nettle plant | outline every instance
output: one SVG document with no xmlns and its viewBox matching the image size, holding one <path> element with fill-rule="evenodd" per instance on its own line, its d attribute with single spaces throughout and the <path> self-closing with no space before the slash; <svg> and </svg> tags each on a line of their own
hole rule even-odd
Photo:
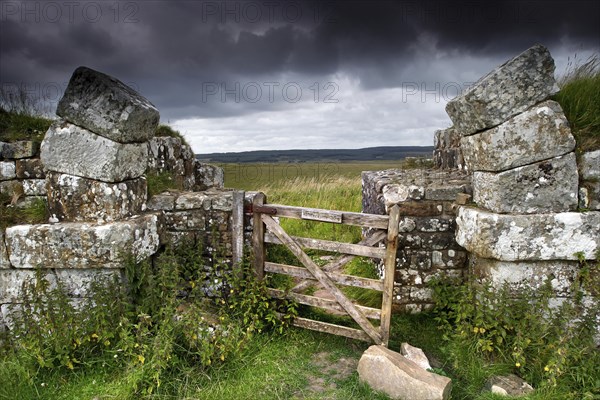
<svg viewBox="0 0 600 400">
<path fill-rule="evenodd" d="M 489 363 L 503 364 L 536 386 L 555 386 L 560 383 L 568 385 L 581 396 L 600 392 L 600 380 L 593 377 L 599 377 L 600 353 L 595 347 L 594 337 L 597 333 L 597 319 L 600 314 L 600 302 L 598 298 L 598 275 L 600 268 L 600 251 L 595 262 L 586 261 L 579 253 L 580 267 L 578 277 L 571 286 L 572 298 L 556 299 L 549 278 L 540 289 L 520 288 L 518 294 L 506 284 L 499 288 L 492 286 L 490 282 L 472 279 L 465 283 L 440 281 L 432 282 L 435 304 L 434 315 L 445 340 L 449 345 L 451 357 L 466 349 L 476 352 Z"/>
<path fill-rule="evenodd" d="M 88 298 L 74 302 L 60 282 L 51 284 L 42 269 L 38 269 L 34 278 L 23 285 L 22 303 L 13 307 L 12 327 L 4 348 L 36 371 L 59 369 L 73 370 L 100 363 L 107 368 L 124 367 L 129 371 L 132 397 L 153 393 L 159 388 L 165 373 L 187 365 L 208 366 L 236 355 L 254 334 L 271 330 L 283 332 L 296 314 L 296 306 L 293 302 L 274 300 L 269 297 L 264 283 L 255 279 L 248 262 L 234 269 L 219 257 L 216 250 L 209 255 L 188 244 L 175 249 L 167 249 L 152 261 L 137 262 L 131 257 L 126 261 L 124 271 L 126 284 L 119 278 L 100 278 L 92 282 Z"/>
</svg>

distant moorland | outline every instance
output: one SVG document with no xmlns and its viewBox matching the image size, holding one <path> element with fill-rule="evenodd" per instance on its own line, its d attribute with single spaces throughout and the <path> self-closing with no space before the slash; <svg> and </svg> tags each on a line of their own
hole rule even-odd
<svg viewBox="0 0 600 400">
<path fill-rule="evenodd" d="M 327 161 L 331 162 L 342 161 L 374 161 L 401 160 L 407 157 L 432 157 L 433 146 L 384 146 L 359 149 L 327 149 L 305 150 L 268 150 L 237 152 L 202 154 L 197 154 L 196 157 L 200 160 L 208 162 L 231 163 L 283 162 L 320 162 Z"/>
</svg>

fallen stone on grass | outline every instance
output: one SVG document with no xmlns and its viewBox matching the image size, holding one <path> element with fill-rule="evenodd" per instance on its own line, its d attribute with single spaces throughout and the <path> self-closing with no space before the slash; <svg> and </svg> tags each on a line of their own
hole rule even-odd
<svg viewBox="0 0 600 400">
<path fill-rule="evenodd" d="M 445 400 L 449 398 L 451 389 L 451 379 L 426 371 L 414 362 L 399 354 L 380 345 L 373 345 L 363 353 L 357 368 L 360 380 L 367 383 L 372 389 L 383 392 L 394 400 Z"/>
<path fill-rule="evenodd" d="M 489 391 L 495 394 L 499 394 L 501 395 L 515 397 L 524 395 L 534 391 L 533 387 L 519 377 L 513 374 L 509 374 L 502 376 L 493 376 L 489 378 L 485 385 L 485 391 Z"/>
<path fill-rule="evenodd" d="M 432 368 L 427 357 L 422 349 L 412 346 L 407 343 L 402 343 L 400 347 L 400 351 L 403 356 L 410 360 L 414 362 L 418 365 L 425 370 L 430 370 Z"/>
</svg>

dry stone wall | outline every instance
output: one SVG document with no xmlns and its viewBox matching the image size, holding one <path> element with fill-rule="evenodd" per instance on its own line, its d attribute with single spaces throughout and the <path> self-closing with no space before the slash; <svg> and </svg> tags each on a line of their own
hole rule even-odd
<svg viewBox="0 0 600 400">
<path fill-rule="evenodd" d="M 190 239 L 205 250 L 207 265 L 215 261 L 232 263 L 241 261 L 243 250 L 243 212 L 244 192 L 223 191 L 223 174 L 220 168 L 196 162 L 191 148 L 176 138 L 153 138 L 160 115 L 150 102 L 116 79 L 85 67 L 80 67 L 74 72 L 64 96 L 59 103 L 57 113 L 61 118 L 53 123 L 40 146 L 32 142 L 1 143 L 0 189 L 15 191 L 15 185 L 22 186 L 26 195 L 41 196 L 46 200 L 51 217 L 48 224 L 12 226 L 0 232 L 0 330 L 10 319 L 8 315 L 11 304 L 21 301 L 23 282 L 34 278 L 36 268 L 40 268 L 52 286 L 61 282 L 74 302 L 81 301 L 88 295 L 91 282 L 100 277 L 116 276 L 123 280 L 123 257 L 131 254 L 139 260 L 150 258 L 166 245 L 176 245 L 184 239 Z M 189 190 L 200 190 L 204 192 L 168 192 L 147 199 L 146 171 L 171 173 Z"/>
<path fill-rule="evenodd" d="M 454 124 L 451 128 L 435 132 L 434 170 L 415 172 L 396 170 L 363 173 L 363 211 L 384 214 L 392 204 L 400 204 L 402 218 L 394 300 L 399 309 L 418 310 L 427 308 L 428 292 L 424 284 L 433 276 L 459 277 L 473 274 L 498 286 L 508 283 L 516 295 L 526 287 L 540 287 L 549 280 L 558 301 L 571 296 L 571 284 L 578 279 L 580 266 L 575 253 L 581 253 L 585 259 L 594 260 L 600 248 L 600 150 L 576 155 L 576 143 L 560 105 L 550 98 L 559 90 L 554 79 L 554 61 L 546 48 L 536 45 L 490 72 L 463 94 L 447 103 L 446 111 Z M 471 202 L 464 194 L 472 194 Z"/>
<path fill-rule="evenodd" d="M 460 171 L 424 170 L 391 170 L 363 172 L 362 176 L 363 196 L 363 213 L 384 214 L 396 203 L 400 208 L 399 248 L 397 254 L 394 293 L 394 306 L 397 311 L 420 312 L 432 307 L 432 292 L 426 285 L 434 278 L 463 278 L 467 271 L 467 252 L 455 241 L 455 215 L 453 203 L 457 195 L 464 196 L 471 192 L 470 180 L 468 175 Z"/>
</svg>

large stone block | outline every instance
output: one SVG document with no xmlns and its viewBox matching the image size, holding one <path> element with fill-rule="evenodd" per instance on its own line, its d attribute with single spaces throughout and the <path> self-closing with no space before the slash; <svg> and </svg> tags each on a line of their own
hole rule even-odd
<svg viewBox="0 0 600 400">
<path fill-rule="evenodd" d="M 515 215 L 497 214 L 471 207 L 460 207 L 457 215 L 456 222 L 458 228 L 456 232 L 456 241 L 468 251 L 480 257 L 506 261 L 549 260 L 577 260 L 575 253 L 582 252 L 586 259 L 594 259 L 600 246 L 600 212 L 588 212 L 582 213 L 572 212 L 549 214 Z"/>
<path fill-rule="evenodd" d="M 90 296 L 91 286 L 94 281 L 99 283 L 108 279 L 123 279 L 121 270 L 109 269 L 86 269 L 82 270 L 62 269 L 56 270 L 44 270 L 42 277 L 48 281 L 50 290 L 55 289 L 60 281 L 66 295 L 72 298 L 83 298 Z M 35 282 L 35 270 L 29 269 L 12 269 L 0 271 L 0 303 L 20 302 L 23 297 L 23 285 L 28 282 Z"/>
<path fill-rule="evenodd" d="M 141 176 L 146 170 L 148 155 L 147 144 L 124 144 L 113 141 L 72 124 L 64 121 L 57 121 L 49 129 L 42 144 L 41 153 L 42 162 L 48 170 L 64 173 L 107 182 L 119 182 Z"/>
<path fill-rule="evenodd" d="M 464 137 L 461 141 L 461 147 L 467 168 L 472 171 L 487 171 L 498 172 L 563 155 L 572 151 L 575 147 L 575 140 L 572 134 L 567 120 L 559 104 L 553 101 L 546 101 L 516 116 L 496 127 L 475 135 Z"/>
<path fill-rule="evenodd" d="M 79 67 L 73 73 L 64 95 L 57 105 L 57 114 L 72 123 L 110 139 L 121 143 L 144 142 L 150 139 L 154 134 L 159 121 L 159 112 L 150 102 L 134 90 L 115 78 L 86 67 Z"/>
<path fill-rule="evenodd" d="M 10 180 L 16 178 L 16 169 L 15 162 L 11 161 L 0 161 L 0 181 Z"/>
<path fill-rule="evenodd" d="M 563 156 L 498 173 L 476 171 L 473 175 L 474 202 L 479 206 L 498 213 L 518 213 L 525 214 L 572 211 L 576 209 L 578 204 L 578 175 L 575 154 L 571 153 Z"/>
<path fill-rule="evenodd" d="M 424 370 L 418 364 L 395 352 L 380 345 L 370 347 L 362 355 L 357 368 L 360 380 L 365 382 L 373 389 L 384 392 L 392 399 L 411 400 L 445 400 L 449 398 L 451 389 L 451 379 Z"/>
<path fill-rule="evenodd" d="M 555 64 L 548 50 L 540 45 L 536 45 L 498 67 L 479 80 L 464 93 L 448 102 L 445 109 L 457 130 L 463 135 L 469 135 L 499 125 L 511 117 L 548 98 L 559 90 L 554 78 Z"/>
<path fill-rule="evenodd" d="M 124 219 L 144 211 L 147 193 L 146 179 L 142 177 L 117 183 L 108 183 L 66 174 L 50 172 L 47 177 L 48 185 L 48 201 L 49 213 L 60 221 L 75 222 L 94 221 L 100 223 Z"/>
<path fill-rule="evenodd" d="M 16 268 L 34 268 L 38 266 L 45 268 L 123 268 L 123 258 L 129 254 L 133 255 L 139 260 L 146 258 L 155 253 L 159 247 L 158 215 L 148 214 L 123 221 L 100 225 L 94 225 L 83 223 L 62 223 L 50 225 L 23 225 L 10 227 L 6 231 L 6 241 L 10 262 Z"/>
<path fill-rule="evenodd" d="M 556 297 L 569 297 L 572 293 L 572 285 L 578 276 L 579 266 L 579 261 L 549 260 L 551 261 L 526 261 L 512 262 L 487 259 L 476 257 L 473 262 L 473 272 L 478 278 L 490 281 L 494 287 L 499 288 L 506 284 L 514 294 L 518 294 L 530 289 L 537 290 L 541 289 L 548 281 Z"/>
</svg>

